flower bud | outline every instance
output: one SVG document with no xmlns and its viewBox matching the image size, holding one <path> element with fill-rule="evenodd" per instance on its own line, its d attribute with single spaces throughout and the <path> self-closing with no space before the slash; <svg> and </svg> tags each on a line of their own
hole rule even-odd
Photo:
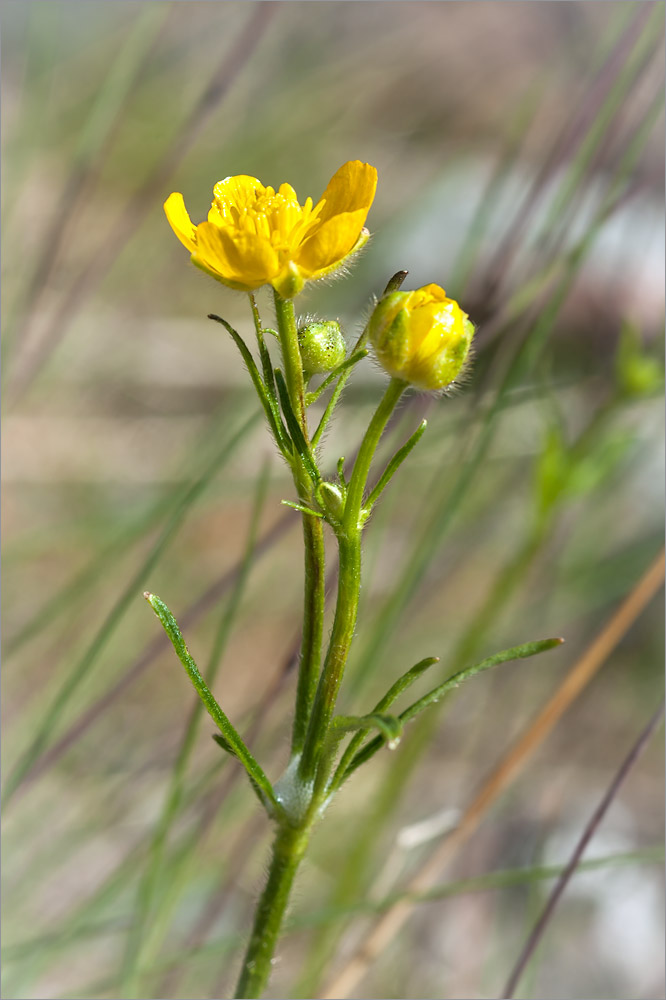
<svg viewBox="0 0 666 1000">
<path fill-rule="evenodd" d="M 299 328 L 298 337 L 303 369 L 306 376 L 330 372 L 345 360 L 346 348 L 339 323 L 335 321 L 313 321 Z"/>
<path fill-rule="evenodd" d="M 453 382 L 460 373 L 466 360 L 474 333 L 474 327 L 456 301 L 447 298 L 445 291 L 435 283 L 410 292 L 397 291 L 389 294 L 379 302 L 370 319 L 369 334 L 378 359 L 384 369 L 391 375 L 424 390 L 440 390 Z"/>
<path fill-rule="evenodd" d="M 341 490 L 335 484 L 325 481 L 319 484 L 316 495 L 317 499 L 322 509 L 335 521 L 341 521 L 344 513 L 344 499 Z"/>
</svg>

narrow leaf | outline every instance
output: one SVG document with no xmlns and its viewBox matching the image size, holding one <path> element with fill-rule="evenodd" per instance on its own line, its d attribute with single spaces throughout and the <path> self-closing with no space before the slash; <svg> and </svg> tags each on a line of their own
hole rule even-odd
<svg viewBox="0 0 666 1000">
<path fill-rule="evenodd" d="M 308 406 L 315 402 L 328 387 L 345 371 L 351 368 L 361 360 L 368 356 L 369 352 L 366 348 L 353 353 L 331 372 L 317 388 L 306 395 L 306 405 Z"/>
<path fill-rule="evenodd" d="M 226 752 L 235 757 L 236 755 L 234 749 L 225 737 L 220 733 L 214 733 L 212 737 L 215 742 Z"/>
<path fill-rule="evenodd" d="M 296 450 L 314 484 L 320 482 L 320 476 L 309 446 L 306 441 L 301 427 L 292 408 L 284 378 L 280 369 L 275 369 L 275 376 L 279 396 L 288 429 Z"/>
<path fill-rule="evenodd" d="M 279 811 L 279 806 L 275 798 L 271 784 L 267 777 L 222 709 L 207 686 L 188 650 L 176 620 L 164 602 L 157 596 L 148 592 L 144 595 L 159 619 L 190 679 L 207 710 L 234 754 L 243 765 L 264 807 L 272 806 L 274 811 Z"/>
<path fill-rule="evenodd" d="M 401 465 L 418 442 L 425 431 L 428 422 L 424 419 L 416 430 L 402 447 L 396 452 L 387 465 L 386 468 L 369 496 L 365 505 L 366 516 L 368 516 L 379 497 Z"/>
<path fill-rule="evenodd" d="M 364 731 L 374 728 L 380 731 L 380 739 L 385 740 L 391 750 L 397 745 L 402 733 L 403 725 L 397 717 L 383 713 L 372 713 L 366 716 L 358 717 L 351 717 L 339 716 L 334 719 L 332 725 L 341 733 L 360 730 Z"/>
<path fill-rule="evenodd" d="M 276 400 L 262 379 L 253 357 L 243 339 L 231 325 L 221 317 L 211 313 L 208 317 L 224 326 L 236 344 L 243 358 L 264 411 L 275 440 L 286 459 L 291 456 L 291 443 L 280 418 Z"/>
<path fill-rule="evenodd" d="M 501 651 L 475 664 L 456 673 L 403 711 L 399 717 L 406 722 L 413 718 L 426 708 L 435 703 L 468 679 L 482 672 L 508 661 L 530 657 L 542 653 L 562 644 L 564 640 L 560 638 L 551 638 L 527 643 Z"/>
<path fill-rule="evenodd" d="M 389 689 L 373 709 L 373 714 L 384 712 L 392 704 L 396 701 L 400 694 L 410 686 L 430 667 L 439 661 L 439 657 L 429 657 L 420 661 L 403 674 Z M 345 779 L 347 770 L 356 753 L 361 745 L 365 736 L 365 732 L 359 732 L 352 739 L 344 751 L 330 785 L 331 790 L 335 790 Z"/>
<path fill-rule="evenodd" d="M 320 512 L 314 510 L 298 503 L 282 499 L 281 504 L 303 513 L 305 513 L 323 519 L 324 515 Z"/>
<path fill-rule="evenodd" d="M 500 652 L 456 673 L 400 713 L 399 718 L 405 724 L 426 708 L 442 699 L 466 680 L 477 674 L 508 661 L 534 656 L 562 644 L 564 640 L 560 638 L 551 638 L 523 644 Z M 357 753 L 340 779 L 339 785 L 345 780 L 362 764 L 371 758 L 383 746 L 383 740 L 375 738 Z"/>
</svg>

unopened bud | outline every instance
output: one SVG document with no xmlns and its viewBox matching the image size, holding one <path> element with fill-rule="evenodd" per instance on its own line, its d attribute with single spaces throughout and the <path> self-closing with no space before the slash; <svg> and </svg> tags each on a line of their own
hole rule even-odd
<svg viewBox="0 0 666 1000">
<path fill-rule="evenodd" d="M 397 291 L 389 294 L 379 302 L 371 317 L 369 332 L 379 362 L 390 375 L 403 380 L 419 388 L 432 391 L 441 389 L 453 382 L 460 373 L 467 358 L 474 333 L 474 326 L 455 300 L 448 298 L 444 290 L 435 283 L 410 292 Z"/>
<path fill-rule="evenodd" d="M 313 321 L 301 327 L 298 332 L 299 345 L 304 373 L 308 376 L 330 372 L 344 361 L 346 352 L 345 344 L 340 325 L 337 321 Z"/>
<path fill-rule="evenodd" d="M 319 484 L 317 492 L 317 498 L 323 510 L 335 521 L 341 521 L 344 511 L 344 499 L 341 491 L 339 487 L 332 483 L 325 481 Z"/>
</svg>

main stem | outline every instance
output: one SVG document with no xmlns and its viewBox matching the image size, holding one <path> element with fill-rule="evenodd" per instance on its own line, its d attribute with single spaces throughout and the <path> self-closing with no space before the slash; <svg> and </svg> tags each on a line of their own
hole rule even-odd
<svg viewBox="0 0 666 1000">
<path fill-rule="evenodd" d="M 296 871 L 305 852 L 309 838 L 309 830 L 284 827 L 278 831 L 274 842 L 272 857 L 267 881 L 256 910 L 252 934 L 246 952 L 241 973 L 234 996 L 238 1000 L 249 1000 L 260 997 L 270 975 L 271 963 Z"/>
<path fill-rule="evenodd" d="M 303 628 L 299 664 L 299 670 L 292 738 L 292 754 L 300 753 L 303 746 L 320 667 L 323 631 L 325 592 L 325 555 L 322 519 L 304 513 L 302 518 L 303 530 L 305 571 L 304 592 Z M 275 304 L 277 323 L 285 372 L 285 380 L 292 408 L 301 426 L 306 443 L 309 443 L 305 401 L 305 388 L 293 301 L 283 299 L 275 291 Z M 312 502 L 312 484 L 300 460 L 296 457 L 293 468 L 294 480 L 300 501 L 307 505 Z"/>
<path fill-rule="evenodd" d="M 365 490 L 372 460 L 387 422 L 406 386 L 402 380 L 392 379 L 374 415 L 362 442 L 353 470 L 347 493 L 342 526 L 338 534 L 339 566 L 337 602 L 331 637 L 323 670 L 320 677 L 313 705 L 299 770 L 300 777 L 307 784 L 313 783 L 322 754 L 354 633 L 357 618 L 361 579 L 361 512 Z"/>
<path fill-rule="evenodd" d="M 389 417 L 406 385 L 395 378 L 389 385 L 363 440 L 349 486 L 342 529 L 338 535 L 339 551 L 338 600 L 329 648 L 312 707 L 311 685 L 318 664 L 323 618 L 323 538 L 321 542 L 322 559 L 319 563 L 319 549 L 306 529 L 315 518 L 304 517 L 306 548 L 306 584 L 304 630 L 293 746 L 303 749 L 299 776 L 314 787 L 314 781 L 354 632 L 360 589 L 361 557 L 361 507 L 372 458 Z M 292 826 L 282 821 L 275 838 L 268 878 L 256 910 L 252 933 L 235 993 L 237 1000 L 256 1000 L 265 988 L 294 878 L 307 847 L 318 804 L 314 800 L 299 825 Z M 285 377 L 294 412 L 305 414 L 303 379 L 299 353 L 292 351 L 293 343 L 298 349 L 297 334 L 292 303 L 279 299 L 276 293 L 276 310 L 286 372 Z M 322 568 L 313 593 L 308 594 L 308 572 L 311 565 Z M 307 474 L 295 464 L 294 477 L 299 491 L 306 488 Z M 311 487 L 308 492 L 299 496 L 309 500 Z M 298 374 L 292 369 L 298 357 Z M 302 397 L 303 411 L 296 407 Z M 312 657 L 316 644 L 317 660 Z M 297 733 L 302 733 L 298 744 Z"/>
</svg>

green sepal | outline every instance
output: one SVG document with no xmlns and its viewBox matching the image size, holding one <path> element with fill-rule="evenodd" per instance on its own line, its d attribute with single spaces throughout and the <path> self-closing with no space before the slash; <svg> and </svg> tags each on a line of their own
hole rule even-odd
<svg viewBox="0 0 666 1000">
<path fill-rule="evenodd" d="M 276 368 L 275 373 L 276 384 L 282 408 L 290 435 L 296 450 L 303 463 L 307 472 L 315 485 L 319 483 L 321 478 L 310 448 L 306 442 L 300 425 L 293 411 L 284 377 L 280 369 Z"/>
<path fill-rule="evenodd" d="M 275 796 L 270 781 L 208 688 L 188 650 L 178 624 L 166 604 L 156 595 L 146 592 L 144 596 L 159 619 L 204 706 L 219 729 L 223 739 L 220 745 L 239 760 L 243 765 L 254 789 L 267 812 L 273 817 L 281 815 L 281 808 Z"/>
</svg>

